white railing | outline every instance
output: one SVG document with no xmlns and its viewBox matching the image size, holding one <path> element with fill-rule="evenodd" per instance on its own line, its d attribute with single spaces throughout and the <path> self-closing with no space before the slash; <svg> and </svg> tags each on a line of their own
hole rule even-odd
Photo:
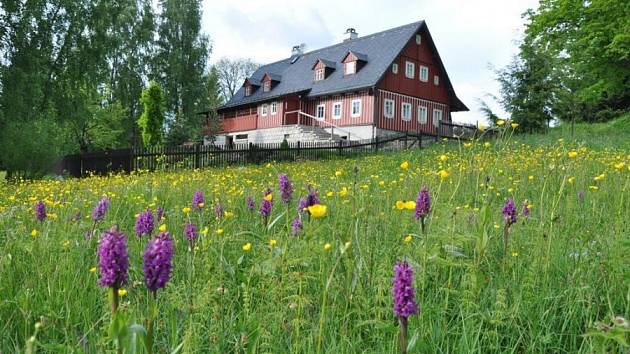
<svg viewBox="0 0 630 354">
<path fill-rule="evenodd" d="M 326 125 L 330 126 L 331 130 L 330 135 L 332 140 L 334 136 L 334 130 L 337 129 L 337 130 L 347 134 L 347 140 L 350 140 L 351 135 L 350 131 L 343 129 L 336 125 L 332 123 L 325 121 L 325 119 L 314 116 L 304 112 L 300 110 L 293 110 L 295 111 L 284 112 L 284 119 L 283 123 L 287 122 L 286 121 L 286 114 L 298 113 L 297 125 L 301 125 L 300 116 L 304 116 L 311 119 L 313 123 L 311 126 L 315 126 L 314 122 L 316 121 L 320 123 L 324 123 Z"/>
</svg>

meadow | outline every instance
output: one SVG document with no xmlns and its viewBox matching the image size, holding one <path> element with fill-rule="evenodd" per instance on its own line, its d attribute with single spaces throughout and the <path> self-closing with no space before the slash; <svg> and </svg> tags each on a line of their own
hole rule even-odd
<svg viewBox="0 0 630 354">
<path fill-rule="evenodd" d="M 464 142 L 440 142 L 428 148 L 345 159 L 171 172 L 159 171 L 65 180 L 20 181 L 0 184 L 0 352 L 115 352 L 119 347 L 127 352 L 147 352 L 142 342 L 151 321 L 154 352 L 235 353 L 400 353 L 399 322 L 393 313 L 392 284 L 395 263 L 405 260 L 412 268 L 418 315 L 409 315 L 406 348 L 413 353 L 624 353 L 629 350 L 630 320 L 630 151 L 627 145 L 598 143 L 589 146 L 589 139 L 515 137 L 509 124 L 499 139 Z M 114 225 L 125 234 L 129 263 L 127 281 L 116 291 L 100 286 L 99 238 Z M 152 292 L 146 288 L 142 254 L 150 239 L 167 231 L 175 244 L 170 277 L 164 287 Z M 154 215 L 152 231 L 136 236 L 136 219 L 147 209 Z M 430 197 L 430 209 L 418 220 L 415 201 L 424 186 Z M 299 210 L 300 197 L 317 194 L 317 208 Z M 279 187 L 279 174 L 285 174 L 294 189 L 290 198 Z M 94 208 L 106 196 L 110 207 L 95 219 Z M 514 201 L 514 211 L 505 215 L 506 201 Z M 35 210 L 38 203 L 45 206 L 45 218 Z M 112 298 L 119 298 L 115 316 L 111 307 Z M 163 218 L 156 217 L 157 208 L 163 209 Z"/>
</svg>

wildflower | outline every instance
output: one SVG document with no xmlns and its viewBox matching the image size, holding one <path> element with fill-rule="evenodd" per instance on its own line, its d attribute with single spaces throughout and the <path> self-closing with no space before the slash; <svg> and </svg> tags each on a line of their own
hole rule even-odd
<svg viewBox="0 0 630 354">
<path fill-rule="evenodd" d="M 97 269 L 96 267 L 93 267 L 89 269 L 89 272 L 94 273 L 98 270 Z"/>
<path fill-rule="evenodd" d="M 140 213 L 136 219 L 135 226 L 135 231 L 136 235 L 140 237 L 145 234 L 149 236 L 151 235 L 154 229 L 154 221 L 152 212 L 149 209 Z"/>
<path fill-rule="evenodd" d="M 159 231 L 164 232 L 167 230 L 167 225 L 165 224 L 163 224 L 159 226 Z"/>
<path fill-rule="evenodd" d="M 408 161 L 404 161 L 400 164 L 400 168 L 405 170 L 409 168 L 409 164 Z"/>
<path fill-rule="evenodd" d="M 338 193 L 340 197 L 345 197 L 348 193 L 348 189 L 345 187 L 343 187 L 341 191 Z"/>
<path fill-rule="evenodd" d="M 335 174 L 336 177 L 340 177 L 342 174 L 342 172 L 340 171 L 336 171 Z"/>
<path fill-rule="evenodd" d="M 593 178 L 595 181 L 599 181 L 604 179 L 605 178 L 605 174 L 603 173 Z"/>
<path fill-rule="evenodd" d="M 192 200 L 192 207 L 194 210 L 198 210 L 202 209 L 205 205 L 205 199 L 203 193 L 198 190 L 194 192 Z"/>
<path fill-rule="evenodd" d="M 503 126 L 505 123 L 505 121 L 501 119 L 500 119 L 496 121 L 496 124 L 499 126 Z"/>
<path fill-rule="evenodd" d="M 29 234 L 34 237 L 37 236 L 38 232 L 36 229 L 32 229 L 31 233 Z"/>
<path fill-rule="evenodd" d="M 518 252 L 512 252 L 511 256 L 512 254 L 512 257 L 517 257 L 518 256 Z"/>
<path fill-rule="evenodd" d="M 568 157 L 570 158 L 574 158 L 578 156 L 578 152 L 573 150 L 573 151 L 568 152 Z"/>
<path fill-rule="evenodd" d="M 530 214 L 531 208 L 533 207 L 529 202 L 527 199 L 525 199 L 522 204 L 522 213 L 524 217 L 528 217 Z"/>
<path fill-rule="evenodd" d="M 517 214 L 515 206 L 513 201 L 512 198 L 508 198 L 502 209 L 502 213 L 504 217 L 504 220 L 507 226 L 509 226 L 517 222 Z"/>
<path fill-rule="evenodd" d="M 265 202 L 266 201 L 271 202 L 273 201 L 273 193 L 269 192 L 270 193 L 266 193 L 263 198 Z"/>
<path fill-rule="evenodd" d="M 242 250 L 246 252 L 250 251 L 252 247 L 252 244 L 248 242 L 249 243 L 247 243 L 242 246 Z"/>
<path fill-rule="evenodd" d="M 448 156 L 443 154 L 439 156 L 439 160 L 443 162 L 447 161 L 448 160 Z"/>
<path fill-rule="evenodd" d="M 485 148 L 489 148 L 491 147 L 491 143 L 489 142 L 485 142 L 484 145 Z"/>
<path fill-rule="evenodd" d="M 316 204 L 319 204 L 320 202 L 317 192 L 318 191 L 309 185 L 308 184 L 307 189 L 309 193 L 306 197 L 301 197 L 298 203 L 298 212 L 304 212 L 309 207 Z"/>
<path fill-rule="evenodd" d="M 324 250 L 326 251 L 330 251 L 332 249 L 332 245 L 330 243 L 326 243 L 324 246 Z"/>
<path fill-rule="evenodd" d="M 118 289 L 118 295 L 121 297 L 125 296 L 127 294 L 127 290 L 123 289 Z"/>
<path fill-rule="evenodd" d="M 445 170 L 440 170 L 438 173 L 439 177 L 443 180 L 447 179 L 449 177 L 449 173 Z"/>
<path fill-rule="evenodd" d="M 191 209 L 190 207 L 184 207 L 182 210 L 183 213 L 187 215 L 190 213 Z"/>
<path fill-rule="evenodd" d="M 425 185 L 418 194 L 416 199 L 415 206 L 415 218 L 420 219 L 426 217 L 429 213 L 431 209 L 431 202 L 429 192 L 427 187 Z"/>
<path fill-rule="evenodd" d="M 405 261 L 397 263 L 394 268 L 394 277 L 392 281 L 393 311 L 395 316 L 406 319 L 411 315 L 414 315 L 418 313 L 418 307 L 415 301 L 415 293 L 413 285 L 413 271 L 410 265 Z"/>
<path fill-rule="evenodd" d="M 148 290 L 154 293 L 159 289 L 164 288 L 171 276 L 173 252 L 174 252 L 172 239 L 167 231 L 163 231 L 152 239 L 147 245 L 143 257 L 143 267 L 145 284 Z"/>
<path fill-rule="evenodd" d="M 404 242 L 406 243 L 410 243 L 413 239 L 412 235 L 408 235 L 404 238 Z"/>
<path fill-rule="evenodd" d="M 301 231 L 303 227 L 300 217 L 298 215 L 293 221 L 291 227 L 292 235 L 295 236 Z"/>
<path fill-rule="evenodd" d="M 484 132 L 485 130 L 485 126 L 484 124 L 480 124 L 479 123 L 478 128 L 481 132 Z"/>
<path fill-rule="evenodd" d="M 399 210 L 401 210 L 405 209 L 405 201 L 399 200 L 397 202 L 396 200 L 395 208 Z"/>
<path fill-rule="evenodd" d="M 208 227 L 204 227 L 204 228 L 201 232 L 202 235 L 206 236 L 208 235 L 209 229 Z"/>
<path fill-rule="evenodd" d="M 164 215 L 164 209 L 160 206 L 158 206 L 156 210 L 156 215 L 157 221 L 161 221 Z"/>
<path fill-rule="evenodd" d="M 281 193 L 281 198 L 284 203 L 288 203 L 291 199 L 293 193 L 293 189 L 292 184 L 289 179 L 287 175 L 281 172 L 278 176 L 280 195 Z"/>
<path fill-rule="evenodd" d="M 309 206 L 307 209 L 310 215 L 315 218 L 322 218 L 320 217 L 326 216 L 325 215 L 327 211 L 327 207 L 324 205 L 318 204 L 314 204 L 316 205 Z"/>
<path fill-rule="evenodd" d="M 105 196 L 99 200 L 99 201 L 93 210 L 92 215 L 92 220 L 96 222 L 99 221 L 103 220 L 108 209 L 110 204 L 109 199 Z"/>
<path fill-rule="evenodd" d="M 511 127 L 514 129 L 515 129 L 520 125 L 517 123 L 511 123 Z"/>
<path fill-rule="evenodd" d="M 187 240 L 192 244 L 192 242 L 198 238 L 197 228 L 195 224 L 191 223 L 187 223 L 184 227 L 184 235 Z"/>
<path fill-rule="evenodd" d="M 571 176 L 573 177 L 569 177 L 567 181 L 569 182 L 567 183 L 573 184 L 575 180 L 575 177 Z"/>
<path fill-rule="evenodd" d="M 272 205 L 271 198 L 267 198 L 267 195 L 263 198 L 260 208 L 259 212 L 265 219 L 265 224 L 267 224 L 267 219 L 268 217 L 271 213 L 272 209 Z M 268 195 L 272 195 L 270 194 L 272 193 L 268 194 Z"/>
<path fill-rule="evenodd" d="M 414 210 L 416 206 L 416 202 L 414 201 L 406 201 L 404 204 L 404 208 L 408 210 Z"/>
<path fill-rule="evenodd" d="M 225 210 L 224 215 L 226 218 L 230 218 L 230 217 L 234 216 L 234 213 L 230 211 L 226 211 Z"/>
<path fill-rule="evenodd" d="M 214 213 L 217 218 L 219 218 L 224 215 L 224 209 L 222 204 L 221 203 L 217 203 L 214 207 Z"/>
<path fill-rule="evenodd" d="M 35 204 L 34 209 L 35 214 L 37 221 L 41 222 L 46 219 L 47 216 L 44 202 L 40 200 Z"/>
<path fill-rule="evenodd" d="M 621 162 L 614 164 L 614 168 L 618 170 L 624 169 L 622 168 L 626 165 L 625 164 L 624 162 Z"/>
<path fill-rule="evenodd" d="M 219 235 L 223 234 L 224 230 L 220 228 L 218 229 L 214 232 L 218 235 Z"/>
<path fill-rule="evenodd" d="M 270 239 L 269 242 L 269 246 L 273 248 L 277 243 L 277 240 L 273 239 Z"/>
<path fill-rule="evenodd" d="M 256 209 L 255 203 L 252 197 L 251 196 L 246 198 L 246 203 L 248 210 L 252 211 Z"/>
<path fill-rule="evenodd" d="M 464 148 L 468 148 L 472 147 L 473 144 L 471 143 L 465 143 L 463 144 Z"/>
<path fill-rule="evenodd" d="M 129 266 L 129 262 L 127 248 L 126 237 L 124 233 L 118 231 L 116 225 L 102 233 L 98 247 L 99 269 L 100 276 L 98 284 L 102 287 L 110 287 L 114 289 L 119 289 L 127 280 L 127 273 Z"/>
</svg>

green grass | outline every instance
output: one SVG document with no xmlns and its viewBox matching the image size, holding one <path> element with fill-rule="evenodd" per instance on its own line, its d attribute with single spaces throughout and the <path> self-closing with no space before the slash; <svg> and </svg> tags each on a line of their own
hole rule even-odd
<svg viewBox="0 0 630 354">
<path fill-rule="evenodd" d="M 115 352 L 115 344 L 106 334 L 111 318 L 107 290 L 97 286 L 97 240 L 84 238 L 85 232 L 92 229 L 91 210 L 103 193 L 111 198 L 111 207 L 104 221 L 96 227 L 101 231 L 116 223 L 127 235 L 131 267 L 120 311 L 133 323 L 143 324 L 147 316 L 149 295 L 143 284 L 141 255 L 147 240 L 133 235 L 134 215 L 147 208 L 166 207 L 166 226 L 176 240 L 173 279 L 158 294 L 155 352 L 242 353 L 397 353 L 397 324 L 392 312 L 391 281 L 395 261 L 405 259 L 414 267 L 416 296 L 421 313 L 408 319 L 413 353 L 562 353 L 625 352 L 629 349 L 614 341 L 613 335 L 630 340 L 621 324 L 608 331 L 597 330 L 597 320 L 611 326 L 613 316 L 630 317 L 630 234 L 628 220 L 630 213 L 630 151 L 611 141 L 628 139 L 627 131 L 612 124 L 593 127 L 608 138 L 589 135 L 580 125 L 575 143 L 566 137 L 566 128 L 552 129 L 548 136 L 518 136 L 484 145 L 435 144 L 429 148 L 347 159 L 177 172 L 142 173 L 80 180 L 27 182 L 0 186 L 0 353 L 23 352 L 38 323 L 43 324 L 32 344 L 38 352 Z M 304 228 L 298 236 L 290 235 L 289 224 L 296 215 L 297 198 L 306 194 L 305 185 L 314 184 L 329 212 L 322 219 L 304 220 Z M 433 206 L 425 236 L 410 210 L 396 210 L 396 201 L 414 199 L 421 186 L 429 187 Z M 521 216 L 510 229 L 508 253 L 504 256 L 502 204 L 511 196 L 519 209 L 526 198 L 533 206 L 530 217 Z M 248 211 L 244 199 L 252 195 L 258 206 L 267 187 L 274 189 L 275 203 L 268 228 L 257 211 Z M 183 237 L 183 225 L 190 220 L 209 232 L 199 239 L 193 260 Z M 296 189 L 292 203 L 283 206 L 277 188 L 277 173 L 286 172 Z M 193 191 L 200 189 L 207 196 L 204 210 L 186 215 L 181 209 L 189 207 Z M 31 211 L 36 200 L 46 200 L 50 218 L 39 224 Z M 218 203 L 235 215 L 216 218 L 212 207 Z M 439 170 L 449 171 L 446 180 L 436 176 Z M 399 167 L 402 161 L 409 161 L 409 170 Z M 252 243 L 252 250 L 242 250 L 245 243 Z M 568 152 L 577 151 L 578 157 L 568 158 Z"/>
</svg>

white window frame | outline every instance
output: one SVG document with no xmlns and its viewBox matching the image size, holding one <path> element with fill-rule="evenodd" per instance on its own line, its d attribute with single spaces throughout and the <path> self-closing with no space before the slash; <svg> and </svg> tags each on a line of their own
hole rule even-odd
<svg viewBox="0 0 630 354">
<path fill-rule="evenodd" d="M 263 84 L 263 91 L 266 92 L 270 92 L 271 90 L 271 81 L 265 81 Z"/>
<path fill-rule="evenodd" d="M 332 115 L 333 119 L 341 119 L 343 110 L 343 103 L 342 101 L 338 101 L 338 102 L 333 103 L 332 111 Z M 337 106 L 338 108 L 339 106 L 339 114 L 336 114 L 335 110 Z"/>
<path fill-rule="evenodd" d="M 435 86 L 439 86 L 439 77 L 438 75 L 434 75 L 434 79 L 433 81 Z"/>
<path fill-rule="evenodd" d="M 413 62 L 407 61 L 405 63 L 405 77 L 413 79 L 415 76 L 415 65 Z"/>
<path fill-rule="evenodd" d="M 439 123 L 442 119 L 442 110 L 440 109 L 433 109 L 433 125 L 436 127 L 438 127 Z"/>
<path fill-rule="evenodd" d="M 325 76 L 325 70 L 324 68 L 320 68 L 315 70 L 315 81 L 319 81 L 324 80 Z"/>
<path fill-rule="evenodd" d="M 249 85 L 245 87 L 245 96 L 250 96 L 252 92 L 252 90 L 251 85 Z"/>
<path fill-rule="evenodd" d="M 344 66 L 344 74 L 346 75 L 355 74 L 356 72 L 356 61 L 349 61 L 351 62 L 346 62 Z"/>
<path fill-rule="evenodd" d="M 427 107 L 423 105 L 418 105 L 417 110 L 417 119 L 419 124 L 426 124 L 427 120 Z"/>
<path fill-rule="evenodd" d="M 401 119 L 405 121 L 411 121 L 412 117 L 412 105 L 413 104 L 404 102 L 402 103 L 401 104 Z M 404 113 L 408 113 L 407 115 Z"/>
<path fill-rule="evenodd" d="M 422 38 L 420 34 L 416 34 L 415 38 L 416 42 L 416 44 L 420 45 L 421 43 Z"/>
<path fill-rule="evenodd" d="M 362 106 L 361 99 L 355 99 L 351 101 L 351 117 L 355 117 L 353 118 L 359 117 L 361 116 Z M 358 111 L 355 112 L 354 110 L 356 102 L 357 104 L 358 102 Z"/>
<path fill-rule="evenodd" d="M 393 74 L 397 74 L 398 72 L 398 65 L 397 63 L 393 63 L 392 66 L 392 72 Z"/>
<path fill-rule="evenodd" d="M 318 104 L 316 107 L 315 113 L 315 117 L 320 120 L 324 120 L 325 118 L 325 113 L 326 105 L 324 104 Z M 319 115 L 320 109 L 321 108 L 322 115 L 321 116 Z"/>
<path fill-rule="evenodd" d="M 383 116 L 387 118 L 394 118 L 395 112 L 395 101 L 391 99 L 384 99 L 383 102 Z M 391 109 L 392 110 L 388 110 L 388 105 Z"/>
<path fill-rule="evenodd" d="M 271 103 L 271 115 L 273 115 L 277 114 L 278 103 L 275 101 Z"/>
<path fill-rule="evenodd" d="M 261 115 L 263 116 L 267 116 L 268 112 L 268 103 L 267 105 L 266 103 L 261 106 Z"/>
<path fill-rule="evenodd" d="M 424 82 L 428 82 L 429 72 L 429 68 L 426 66 L 420 65 L 419 76 L 420 81 Z"/>
</svg>

